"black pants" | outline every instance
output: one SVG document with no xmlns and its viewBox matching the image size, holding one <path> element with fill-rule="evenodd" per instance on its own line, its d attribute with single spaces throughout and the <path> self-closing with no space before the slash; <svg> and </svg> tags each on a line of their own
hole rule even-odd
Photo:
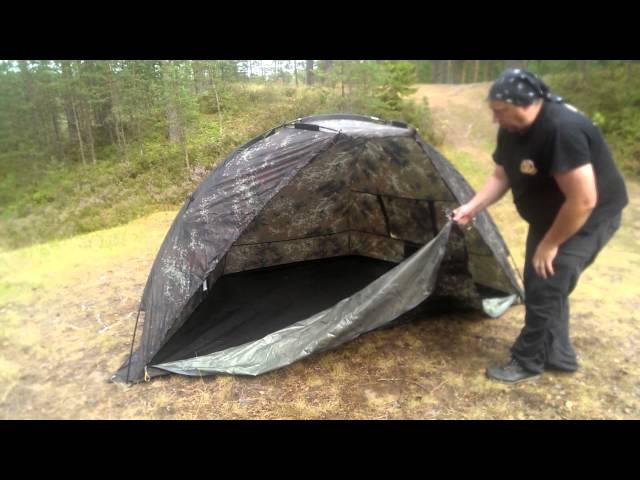
<svg viewBox="0 0 640 480">
<path fill-rule="evenodd" d="M 546 233 L 546 230 L 539 230 L 530 226 L 527 239 L 524 275 L 525 299 L 526 314 L 524 327 L 511 349 L 512 356 L 527 370 L 538 373 L 549 367 L 567 371 L 575 371 L 578 367 L 576 356 L 569 338 L 569 302 L 568 297 L 574 289 L 581 274 L 595 259 L 601 250 L 619 228 L 621 219 L 621 213 L 610 220 L 601 223 L 589 231 L 581 230 L 559 247 L 558 253 L 553 263 L 555 274 L 545 280 L 536 273 L 532 265 L 532 258 L 539 243 Z"/>
</svg>

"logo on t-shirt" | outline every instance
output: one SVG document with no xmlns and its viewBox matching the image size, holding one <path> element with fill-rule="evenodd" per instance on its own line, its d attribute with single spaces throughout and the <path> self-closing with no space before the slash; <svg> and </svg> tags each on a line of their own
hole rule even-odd
<svg viewBox="0 0 640 480">
<path fill-rule="evenodd" d="M 523 159 L 520 165 L 520 169 L 521 173 L 528 175 L 535 175 L 538 171 L 533 161 L 529 159 L 525 159 L 524 161 Z"/>
</svg>

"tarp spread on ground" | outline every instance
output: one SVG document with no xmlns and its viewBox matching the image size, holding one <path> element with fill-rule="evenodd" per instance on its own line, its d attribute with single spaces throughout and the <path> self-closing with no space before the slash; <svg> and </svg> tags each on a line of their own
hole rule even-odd
<svg viewBox="0 0 640 480">
<path fill-rule="evenodd" d="M 161 246 L 150 273 L 140 305 L 144 315 L 140 345 L 113 378 L 119 381 L 134 381 L 169 372 L 190 375 L 225 373 L 256 375 L 284 366 L 315 352 L 331 349 L 371 330 L 399 321 L 418 308 L 428 312 L 429 307 L 476 308 L 492 316 L 499 316 L 523 294 L 508 260 L 508 250 L 488 213 L 481 213 L 468 230 L 452 225 L 446 214 L 473 195 L 472 189 L 454 167 L 407 125 L 361 116 L 340 114 L 306 117 L 277 127 L 237 149 L 209 174 L 181 208 Z"/>
</svg>

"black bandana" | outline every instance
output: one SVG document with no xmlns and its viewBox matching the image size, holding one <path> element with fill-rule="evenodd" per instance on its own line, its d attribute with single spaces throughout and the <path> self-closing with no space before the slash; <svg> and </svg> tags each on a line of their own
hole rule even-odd
<svg viewBox="0 0 640 480">
<path fill-rule="evenodd" d="M 489 92 L 488 100 L 495 100 L 507 102 L 519 106 L 528 106 L 538 99 L 542 99 L 556 103 L 563 103 L 564 99 L 551 93 L 549 87 L 536 75 L 523 69 L 506 69 L 493 84 Z"/>
</svg>

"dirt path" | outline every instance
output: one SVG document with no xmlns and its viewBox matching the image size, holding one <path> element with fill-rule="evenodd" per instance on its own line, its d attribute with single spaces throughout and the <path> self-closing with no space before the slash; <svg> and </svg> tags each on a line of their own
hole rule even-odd
<svg viewBox="0 0 640 480">
<path fill-rule="evenodd" d="M 444 135 L 444 142 L 450 148 L 468 153 L 479 161 L 486 163 L 491 161 L 489 149 L 493 147 L 493 142 L 496 132 L 496 126 L 492 123 L 490 112 L 483 100 L 489 88 L 490 83 L 476 83 L 478 84 L 455 85 L 445 85 L 439 84 L 419 85 L 416 91 L 410 98 L 420 101 L 423 97 L 427 98 L 434 118 L 438 125 L 437 130 Z"/>
<path fill-rule="evenodd" d="M 510 345 L 522 326 L 523 307 L 514 307 L 500 319 L 491 320 L 476 314 L 442 316 L 368 334 L 334 351 L 319 354 L 272 373 L 253 378 L 224 376 L 200 378 L 169 376 L 127 388 L 107 381 L 127 356 L 138 301 L 155 254 L 176 212 L 161 212 L 117 228 L 39 247 L 0 254 L 0 418 L 71 419 L 187 419 L 258 418 L 332 419 L 563 418 L 640 418 L 640 290 L 636 272 L 640 266 L 640 187 L 629 182 L 632 203 L 625 213 L 622 229 L 584 278 L 572 297 L 572 337 L 583 368 L 574 375 L 547 373 L 534 383 L 511 387 L 486 381 L 483 372 L 487 365 L 506 359 Z M 495 130 L 483 100 L 487 84 L 460 86 L 422 85 L 414 97 L 426 95 L 445 136 L 444 150 L 453 159 L 464 158 L 467 172 L 489 170 Z M 491 212 L 521 266 L 524 227 L 507 199 Z"/>
</svg>

